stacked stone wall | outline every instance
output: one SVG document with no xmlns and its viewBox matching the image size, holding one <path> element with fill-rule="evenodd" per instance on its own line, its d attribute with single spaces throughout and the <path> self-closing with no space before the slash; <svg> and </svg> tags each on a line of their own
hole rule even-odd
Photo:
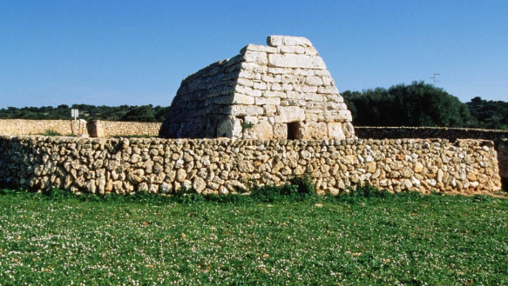
<svg viewBox="0 0 508 286">
<path fill-rule="evenodd" d="M 147 135 L 157 137 L 162 123 L 160 122 L 138 122 L 116 121 L 97 121 L 85 122 L 77 120 L 77 134 L 82 135 L 88 135 L 91 137 L 105 138 L 119 136 L 140 136 Z M 44 134 L 49 131 L 55 131 L 62 135 L 69 135 L 76 134 L 74 131 L 74 120 L 37 120 L 15 119 L 0 119 L 0 135 L 10 135 L 14 136 L 23 135 L 33 135 Z"/>
<path fill-rule="evenodd" d="M 120 136 L 141 136 L 145 135 L 157 137 L 162 123 L 158 122 L 138 122 L 116 121 L 93 121 L 88 123 L 88 127 L 91 137 L 95 137 L 104 138 Z"/>
<path fill-rule="evenodd" d="M 354 137 L 354 129 L 351 123 L 351 115 L 321 57 L 308 39 L 300 37 L 278 36 L 270 36 L 267 40 L 268 46 L 250 44 L 241 50 L 240 54 L 230 59 L 215 63 L 195 73 L 184 79 L 167 113 L 166 118 L 160 132 L 160 137 L 171 138 L 215 138 L 220 137 L 267 140 L 272 139 L 342 139 Z"/>
<path fill-rule="evenodd" d="M 498 153 L 499 168 L 501 177 L 503 177 L 506 182 L 508 182 L 508 130 L 490 130 L 484 129 L 462 128 L 423 127 L 369 127 L 357 126 L 355 129 L 356 133 L 359 138 L 363 138 L 382 139 L 386 138 L 390 139 L 405 138 L 444 138 L 453 141 L 457 139 L 464 139 L 468 138 L 477 139 L 490 140 L 494 142 L 494 146 Z"/>
<path fill-rule="evenodd" d="M 77 134 L 74 132 L 75 126 L 74 120 L 37 120 L 15 119 L 0 119 L 0 135 L 30 135 L 43 134 L 49 131 L 57 132 L 62 135 L 66 135 Z M 78 134 L 88 134 L 86 123 L 78 120 L 76 125 L 77 127 Z"/>
<path fill-rule="evenodd" d="M 397 192 L 406 189 L 428 193 L 432 190 L 454 193 L 483 193 L 490 194 L 499 190 L 501 185 L 496 152 L 491 141 L 477 140 L 458 140 L 451 142 L 445 139 L 387 139 L 379 140 L 367 139 L 327 140 L 322 141 L 290 140 L 170 139 L 172 140 L 154 138 L 111 139 L 31 136 L 0 137 L 0 184 L 15 187 L 41 189 L 56 187 L 74 192 L 109 193 L 130 193 L 140 191 L 147 191 L 155 193 L 171 193 L 182 187 L 192 188 L 201 193 L 226 194 L 245 191 L 247 182 L 254 180 L 261 185 L 286 183 L 294 175 L 309 174 L 320 193 L 337 194 L 366 181 L 375 186 Z"/>
</svg>

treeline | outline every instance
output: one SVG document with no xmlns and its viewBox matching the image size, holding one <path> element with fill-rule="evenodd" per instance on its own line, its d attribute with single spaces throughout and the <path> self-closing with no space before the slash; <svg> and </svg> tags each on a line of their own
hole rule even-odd
<svg viewBox="0 0 508 286">
<path fill-rule="evenodd" d="M 479 97 L 473 98 L 470 102 L 462 103 L 458 98 L 435 86 L 421 82 L 414 82 L 410 85 L 398 84 L 387 89 L 378 88 L 361 91 L 344 91 L 342 95 L 353 116 L 353 124 L 359 126 L 414 126 L 459 127 L 495 129 L 508 129 L 508 102 L 483 100 Z M 149 105 L 135 106 L 123 105 L 115 107 L 80 104 L 75 104 L 71 106 L 61 105 L 55 108 L 50 106 L 0 109 L 0 119 L 71 119 L 71 109 L 79 109 L 79 118 L 87 120 L 162 122 L 168 107 L 155 106 Z"/>
<path fill-rule="evenodd" d="M 51 106 L 35 107 L 29 107 L 19 108 L 11 107 L 0 109 L 0 119 L 71 119 L 71 109 L 79 109 L 79 118 L 89 121 L 94 120 L 119 121 L 161 122 L 164 120 L 168 107 L 155 106 L 149 105 L 134 106 L 124 105 L 114 107 L 104 106 L 98 106 L 83 104 L 75 104 L 71 106 L 65 105 L 60 105 L 55 108 Z"/>
<path fill-rule="evenodd" d="M 469 102 L 463 103 L 456 97 L 437 87 L 423 82 L 414 82 L 410 85 L 398 84 L 387 89 L 383 88 L 368 89 L 361 92 L 345 90 L 342 95 L 353 116 L 353 123 L 357 126 L 414 126 L 479 128 L 494 129 L 508 129 L 508 102 L 498 101 L 489 101 L 476 97 Z"/>
</svg>

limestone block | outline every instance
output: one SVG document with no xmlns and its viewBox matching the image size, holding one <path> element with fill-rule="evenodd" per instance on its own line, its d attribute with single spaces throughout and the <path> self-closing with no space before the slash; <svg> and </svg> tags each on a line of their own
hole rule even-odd
<svg viewBox="0 0 508 286">
<path fill-rule="evenodd" d="M 259 121 L 258 117 L 252 116 L 245 116 L 244 118 L 244 122 L 248 124 L 257 124 Z"/>
<path fill-rule="evenodd" d="M 278 106 L 278 116 L 276 116 L 276 122 L 279 123 L 299 122 L 305 120 L 305 114 L 304 109 L 303 109 L 298 106 L 289 106 L 285 107 L 281 106 Z"/>
<path fill-rule="evenodd" d="M 327 70 L 313 70 L 312 73 L 315 76 L 327 77 L 331 77 L 331 75 L 329 71 Z"/>
<path fill-rule="evenodd" d="M 195 189 L 197 193 L 202 193 L 203 191 L 206 187 L 206 183 L 204 179 L 198 176 L 197 175 L 194 179 L 193 186 L 192 184 L 194 191 Z"/>
<path fill-rule="evenodd" d="M 267 97 L 271 97 L 286 98 L 287 96 L 286 92 L 278 91 L 264 91 L 262 95 L 262 96 Z"/>
<path fill-rule="evenodd" d="M 244 61 L 248 63 L 250 62 L 255 63 L 261 65 L 266 65 L 268 62 L 267 52 L 258 52 L 247 50 L 244 55 L 243 57 Z"/>
<path fill-rule="evenodd" d="M 342 122 L 342 127 L 344 135 L 348 138 L 355 136 L 355 133 L 353 125 L 352 126 L 351 122 L 344 122 L 343 124 Z"/>
<path fill-rule="evenodd" d="M 310 55 L 317 55 L 315 56 L 319 55 L 316 49 L 312 46 L 308 47 L 307 47 L 305 51 L 305 54 Z"/>
<path fill-rule="evenodd" d="M 312 101 L 316 101 L 320 102 L 324 101 L 324 98 L 322 94 L 312 93 L 305 93 L 304 96 L 305 100 Z"/>
<path fill-rule="evenodd" d="M 233 99 L 231 103 L 234 104 L 238 104 L 251 105 L 255 103 L 255 101 L 254 97 L 242 94 L 236 93 L 235 92 Z"/>
<path fill-rule="evenodd" d="M 275 47 L 284 45 L 287 46 L 299 46 L 310 47 L 312 46 L 311 42 L 307 39 L 303 37 L 284 36 L 276 35 L 272 35 L 267 38 L 267 45 Z"/>
<path fill-rule="evenodd" d="M 272 47 L 275 47 L 284 45 L 283 36 L 278 36 L 272 35 L 267 37 L 267 44 Z"/>
<path fill-rule="evenodd" d="M 266 121 L 261 121 L 258 123 L 253 125 L 253 127 L 248 130 L 247 131 L 249 135 L 250 135 L 252 139 L 265 140 L 269 140 L 273 138 L 274 137 L 272 124 L 270 124 Z"/>
<path fill-rule="evenodd" d="M 282 91 L 282 85 L 279 83 L 273 83 L 271 84 L 270 85 L 270 89 L 273 91 Z"/>
<path fill-rule="evenodd" d="M 342 129 L 342 125 L 341 123 L 331 122 L 327 124 L 328 126 L 328 136 L 330 139 L 343 140 L 346 138 L 346 137 Z"/>
<path fill-rule="evenodd" d="M 218 124 L 217 131 L 217 137 L 239 138 L 241 134 L 242 130 L 241 123 L 239 119 L 233 116 L 230 116 Z"/>
<path fill-rule="evenodd" d="M 275 115 L 277 111 L 277 106 L 273 105 L 266 105 L 262 108 L 264 108 L 264 115 L 271 116 L 271 115 Z"/>
<path fill-rule="evenodd" d="M 265 98 L 265 104 L 272 105 L 280 105 L 281 99 L 278 97 L 267 97 L 269 98 Z"/>
<path fill-rule="evenodd" d="M 318 91 L 318 87 L 316 86 L 312 86 L 306 85 L 302 87 L 302 91 L 305 93 L 316 93 Z"/>
<path fill-rule="evenodd" d="M 234 91 L 235 94 L 244 94 L 250 96 L 261 96 L 262 93 L 261 90 L 259 90 L 249 87 L 240 85 L 236 85 Z"/>
<path fill-rule="evenodd" d="M 261 80 L 266 83 L 272 83 L 278 81 L 280 81 L 280 79 L 278 80 L 276 76 L 272 75 L 262 75 Z"/>
<path fill-rule="evenodd" d="M 325 70 L 326 68 L 326 66 L 324 62 L 321 57 L 317 56 L 313 56 L 312 59 L 312 63 L 310 68 L 317 69 L 321 69 Z"/>
<path fill-rule="evenodd" d="M 260 65 L 256 63 L 248 62 L 242 62 L 241 67 L 241 71 L 251 72 L 253 74 L 263 74 L 267 72 L 268 68 L 266 65 Z"/>
<path fill-rule="evenodd" d="M 250 51 L 257 52 L 276 53 L 278 52 L 277 48 L 266 46 L 253 44 L 249 44 L 240 50 L 240 54 L 245 54 L 245 52 Z"/>
<path fill-rule="evenodd" d="M 266 103 L 266 99 L 268 98 L 264 97 L 256 97 L 255 100 L 255 104 L 258 105 L 265 105 Z"/>
<path fill-rule="evenodd" d="M 288 129 L 287 124 L 275 124 L 273 130 L 273 139 L 286 139 L 287 137 Z"/>
<path fill-rule="evenodd" d="M 319 86 L 323 85 L 323 79 L 320 77 L 312 76 L 310 76 L 306 78 L 305 83 L 308 85 L 315 86 Z"/>
<path fill-rule="evenodd" d="M 296 68 L 298 69 L 293 69 L 293 72 L 291 72 L 295 75 L 302 76 L 307 76 L 315 74 L 313 70 L 304 69 Z"/>
<path fill-rule="evenodd" d="M 279 67 L 301 68 L 322 69 L 327 69 L 323 61 L 320 57 L 314 57 L 306 55 L 294 54 L 268 54 L 268 62 L 270 66 Z"/>
<path fill-rule="evenodd" d="M 328 128 L 326 123 L 322 122 L 306 122 L 301 124 L 300 125 L 300 130 L 302 138 L 302 139 L 313 140 L 318 140 L 323 138 L 327 138 L 328 134 Z"/>
<path fill-rule="evenodd" d="M 268 73 L 271 74 L 276 75 L 280 75 L 287 74 L 288 73 L 287 69 L 283 68 L 273 67 L 268 67 Z M 290 69 L 289 70 L 290 72 Z"/>
<path fill-rule="evenodd" d="M 252 71 L 248 70 L 242 69 L 238 75 L 239 79 L 241 78 L 244 79 L 253 79 L 255 78 L 255 74 Z"/>
<path fill-rule="evenodd" d="M 321 78 L 322 82 L 324 86 L 334 86 L 335 84 L 333 80 L 330 76 L 325 76 Z"/>
<path fill-rule="evenodd" d="M 226 107 L 225 113 L 230 115 L 241 116 L 249 116 L 262 115 L 263 113 L 263 108 L 258 106 L 252 105 L 233 105 L 227 108 Z"/>
<path fill-rule="evenodd" d="M 319 93 L 326 94 L 326 93 L 331 94 L 339 94 L 338 89 L 334 86 L 328 86 L 324 87 L 319 87 L 317 92 Z"/>
<path fill-rule="evenodd" d="M 289 84 L 287 83 L 282 85 L 282 90 L 286 92 L 288 91 L 292 91 L 294 88 L 293 84 Z"/>
<path fill-rule="evenodd" d="M 253 89 L 262 90 L 266 90 L 267 88 L 267 84 L 264 82 L 255 82 L 253 86 Z"/>
<path fill-rule="evenodd" d="M 239 77 L 237 81 L 238 84 L 249 87 L 253 87 L 254 83 L 251 78 L 245 77 Z"/>
<path fill-rule="evenodd" d="M 346 121 L 351 122 L 352 120 L 352 116 L 350 111 L 348 110 L 340 110 L 339 109 L 338 116 L 339 121 Z"/>
<path fill-rule="evenodd" d="M 278 48 L 278 52 L 285 54 L 285 53 L 289 53 L 302 54 L 306 53 L 306 48 L 305 48 L 301 46 L 279 46 Z"/>
<path fill-rule="evenodd" d="M 300 92 L 294 91 L 288 91 L 287 93 L 286 91 L 287 98 L 290 99 L 304 99 L 305 95 L 305 94 Z"/>
</svg>

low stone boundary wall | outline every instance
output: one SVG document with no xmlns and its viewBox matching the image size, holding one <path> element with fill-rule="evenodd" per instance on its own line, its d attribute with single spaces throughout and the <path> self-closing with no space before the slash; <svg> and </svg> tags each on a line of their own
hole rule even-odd
<svg viewBox="0 0 508 286">
<path fill-rule="evenodd" d="M 120 136 L 145 135 L 154 136 L 154 137 L 158 136 L 160 128 L 162 124 L 161 122 L 136 122 L 114 121 L 93 121 L 88 124 L 89 133 L 91 137 L 107 138 L 107 137 Z"/>
<path fill-rule="evenodd" d="M 141 136 L 145 135 L 157 137 L 162 123 L 160 122 L 137 122 L 115 121 L 94 121 L 88 122 L 77 120 L 77 134 L 93 137 L 105 138 L 117 136 Z M 43 134 L 49 131 L 54 131 L 64 135 L 76 134 L 74 131 L 74 120 L 39 120 L 17 119 L 0 119 L 0 135 L 10 135 L 14 136 L 23 135 L 32 135 Z"/>
<path fill-rule="evenodd" d="M 508 130 L 493 130 L 485 129 L 463 128 L 428 127 L 377 127 L 355 126 L 355 132 L 358 138 L 386 139 L 407 138 L 441 138 L 453 141 L 457 139 L 478 139 L 495 141 L 496 148 L 503 138 L 508 138 Z"/>
<path fill-rule="evenodd" d="M 74 120 L 38 120 L 16 119 L 0 119 L 0 135 L 30 135 L 43 134 L 49 131 L 57 132 L 62 135 L 67 135 L 76 134 L 74 131 L 75 125 Z M 76 125 L 78 134 L 83 134 L 88 135 L 86 123 L 78 120 Z"/>
<path fill-rule="evenodd" d="M 507 183 L 508 181 L 508 144 L 506 140 L 508 139 L 508 130 L 490 130 L 482 129 L 460 128 L 425 127 L 369 127 L 357 126 L 355 129 L 356 135 L 360 138 L 365 138 L 382 139 L 386 138 L 390 139 L 403 138 L 444 138 L 453 141 L 457 139 L 463 139 L 467 138 L 489 140 L 493 141 L 495 149 L 498 151 L 498 155 L 500 174 Z"/>
<path fill-rule="evenodd" d="M 254 179 L 259 185 L 285 183 L 294 175 L 309 174 L 320 193 L 337 194 L 365 181 L 369 181 L 372 185 L 395 192 L 407 189 L 428 193 L 432 190 L 454 193 L 492 193 L 498 191 L 501 185 L 497 157 L 492 141 L 476 140 L 458 140 L 451 142 L 445 139 L 390 139 L 378 140 L 348 139 L 344 141 L 327 140 L 321 141 L 287 140 L 257 140 L 197 139 L 193 140 L 148 138 L 110 139 L 31 136 L 10 137 L 0 136 L 0 184 L 24 188 L 44 189 L 54 187 L 75 192 L 105 193 L 112 192 L 123 194 L 139 191 L 148 191 L 154 193 L 171 193 L 182 187 L 192 188 L 201 193 L 225 194 L 244 191 L 248 182 Z"/>
</svg>

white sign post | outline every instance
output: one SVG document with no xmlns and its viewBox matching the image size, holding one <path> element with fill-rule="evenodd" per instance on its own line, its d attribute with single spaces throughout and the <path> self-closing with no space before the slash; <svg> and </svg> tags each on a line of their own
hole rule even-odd
<svg viewBox="0 0 508 286">
<path fill-rule="evenodd" d="M 74 118 L 74 132 L 76 136 L 78 132 L 77 129 L 77 118 L 79 117 L 79 113 L 78 109 L 71 109 L 71 116 L 75 117 Z"/>
</svg>

